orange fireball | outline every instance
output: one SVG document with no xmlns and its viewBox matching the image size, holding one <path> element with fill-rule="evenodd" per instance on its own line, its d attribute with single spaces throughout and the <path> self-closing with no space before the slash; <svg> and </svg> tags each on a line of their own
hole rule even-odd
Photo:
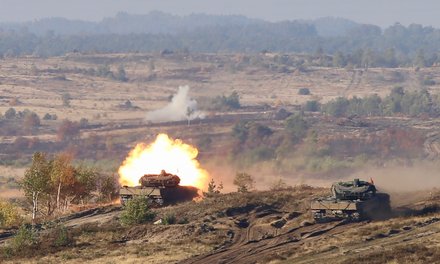
<svg viewBox="0 0 440 264">
<path fill-rule="evenodd" d="M 209 175 L 207 171 L 201 168 L 199 162 L 197 161 L 198 151 L 195 147 L 184 143 L 178 139 L 174 140 L 165 134 L 159 134 L 154 142 L 149 145 L 142 143 L 138 144 L 130 153 L 119 169 L 120 182 L 122 185 L 133 186 L 139 185 L 139 179 L 146 174 L 159 174 L 162 170 L 179 176 L 181 180 L 179 185 L 188 186 L 192 186 L 205 190 L 208 182 Z"/>
</svg>

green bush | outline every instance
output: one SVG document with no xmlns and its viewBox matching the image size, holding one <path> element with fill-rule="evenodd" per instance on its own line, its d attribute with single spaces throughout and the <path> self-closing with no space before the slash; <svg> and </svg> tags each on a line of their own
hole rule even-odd
<svg viewBox="0 0 440 264">
<path fill-rule="evenodd" d="M 233 91 L 229 96 L 221 95 L 223 96 L 218 96 L 212 99 L 211 104 L 210 102 L 209 110 L 214 110 L 221 111 L 239 109 L 241 108 L 240 99 L 240 98 L 239 94 L 235 91 Z"/>
<path fill-rule="evenodd" d="M 72 243 L 72 239 L 69 234 L 67 228 L 64 226 L 59 226 L 54 230 L 55 236 L 55 238 L 53 244 L 57 247 L 63 247 L 71 244 Z"/>
<path fill-rule="evenodd" d="M 14 225 L 18 225 L 20 224 L 22 219 L 21 218 L 18 212 L 18 209 L 12 204 L 8 202 L 6 202 L 0 201 L 0 227 L 8 227 Z"/>
<path fill-rule="evenodd" d="M 320 111 L 320 105 L 318 101 L 314 100 L 310 101 L 307 101 L 303 107 L 303 110 L 306 111 L 312 112 L 316 112 Z"/>
<path fill-rule="evenodd" d="M 22 225 L 17 232 L 17 233 L 12 240 L 10 245 L 11 251 L 15 254 L 22 252 L 29 249 L 29 248 L 37 243 L 36 233 L 32 226 L 28 225 Z"/>
<path fill-rule="evenodd" d="M 128 201 L 127 202 L 123 212 L 122 212 L 120 220 L 123 225 L 127 225 L 140 224 L 153 221 L 156 215 L 156 214 L 149 209 L 149 202 L 147 198 L 143 197 L 137 197 L 133 199 Z"/>
<path fill-rule="evenodd" d="M 167 215 L 163 218 L 162 223 L 164 225 L 173 225 L 177 223 L 176 218 L 174 214 L 170 214 L 168 215 Z"/>
<path fill-rule="evenodd" d="M 309 88 L 301 88 L 298 90 L 298 94 L 301 95 L 310 95 L 310 93 L 311 93 Z"/>
</svg>

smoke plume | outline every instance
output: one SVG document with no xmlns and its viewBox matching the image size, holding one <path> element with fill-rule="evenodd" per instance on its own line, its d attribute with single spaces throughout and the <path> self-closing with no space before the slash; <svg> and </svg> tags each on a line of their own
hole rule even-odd
<svg viewBox="0 0 440 264">
<path fill-rule="evenodd" d="M 146 120 L 149 121 L 156 122 L 173 121 L 192 120 L 198 118 L 204 118 L 204 112 L 197 110 L 197 104 L 196 100 L 190 98 L 188 94 L 190 89 L 189 86 L 180 86 L 178 92 L 173 97 L 171 103 L 160 109 L 152 111 L 147 113 Z"/>
</svg>

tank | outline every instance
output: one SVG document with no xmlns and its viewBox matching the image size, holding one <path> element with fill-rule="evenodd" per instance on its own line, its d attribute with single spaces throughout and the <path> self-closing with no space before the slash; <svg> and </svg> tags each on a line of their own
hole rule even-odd
<svg viewBox="0 0 440 264">
<path fill-rule="evenodd" d="M 161 188 L 170 187 L 174 187 L 178 186 L 180 182 L 180 178 L 176 175 L 175 175 L 168 173 L 164 170 L 162 170 L 160 174 L 146 174 L 140 178 L 139 182 L 142 187 L 163 187 Z"/>
<path fill-rule="evenodd" d="M 127 201 L 136 197 L 147 197 L 152 207 L 160 207 L 181 202 L 190 201 L 199 196 L 199 188 L 188 186 L 180 186 L 180 178 L 176 175 L 168 173 L 163 169 L 160 174 L 147 174 L 141 177 L 139 181 L 139 186 L 132 187 L 126 186 L 122 186 L 119 191 L 121 204 L 125 205 Z"/>
<path fill-rule="evenodd" d="M 388 194 L 378 192 L 375 186 L 372 182 L 368 182 L 357 179 L 351 181 L 334 183 L 331 188 L 332 196 L 319 198 L 312 201 L 311 206 L 312 215 L 315 221 L 319 222 L 335 220 L 347 220 L 352 221 L 384 219 L 388 217 L 390 213 L 390 198 Z"/>
</svg>

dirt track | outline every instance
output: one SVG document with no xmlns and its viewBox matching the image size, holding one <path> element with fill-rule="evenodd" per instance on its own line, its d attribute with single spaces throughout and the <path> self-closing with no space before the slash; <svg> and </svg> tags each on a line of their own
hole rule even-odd
<svg viewBox="0 0 440 264">
<path fill-rule="evenodd" d="M 258 263 L 263 261 L 268 258 L 275 256 L 279 253 L 295 249 L 300 245 L 305 243 L 310 240 L 317 239 L 322 235 L 329 232 L 342 232 L 344 228 L 344 223 L 340 221 L 341 222 L 337 222 L 322 224 L 317 224 L 293 229 L 284 234 L 271 238 L 265 239 L 258 241 L 250 241 L 242 238 L 246 231 L 240 233 L 236 242 L 229 247 L 221 249 L 205 255 L 199 256 L 180 262 L 181 264 L 198 263 Z"/>
</svg>

